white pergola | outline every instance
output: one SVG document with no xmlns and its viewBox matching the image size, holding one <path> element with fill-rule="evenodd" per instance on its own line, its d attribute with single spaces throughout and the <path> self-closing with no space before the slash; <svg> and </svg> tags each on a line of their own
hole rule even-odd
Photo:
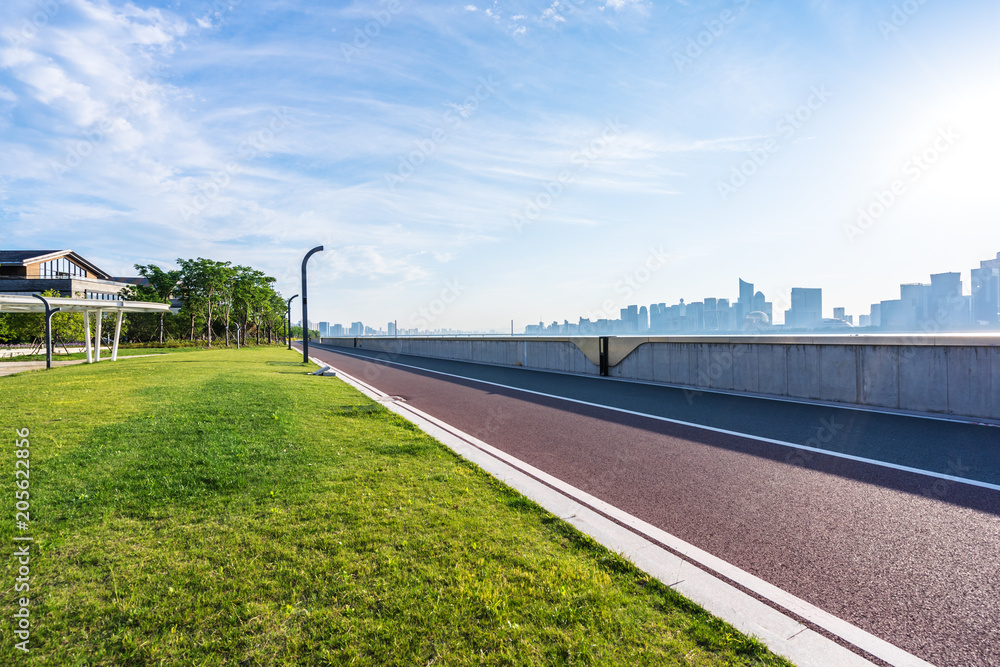
<svg viewBox="0 0 1000 667">
<path fill-rule="evenodd" d="M 88 363 L 99 362 L 101 352 L 102 320 L 105 312 L 117 313 L 117 318 L 111 360 L 116 362 L 123 314 L 127 312 L 152 313 L 170 312 L 170 304 L 119 300 L 80 299 L 61 297 L 44 297 L 51 307 L 62 312 L 84 312 L 85 347 Z M 0 312 L 40 313 L 44 315 L 46 311 L 43 302 L 34 296 L 0 295 Z M 91 330 L 90 319 L 91 314 L 95 315 L 96 324 L 95 329 L 96 339 L 93 354 L 91 343 Z M 51 340 L 46 340 L 46 349 L 51 351 Z"/>
</svg>

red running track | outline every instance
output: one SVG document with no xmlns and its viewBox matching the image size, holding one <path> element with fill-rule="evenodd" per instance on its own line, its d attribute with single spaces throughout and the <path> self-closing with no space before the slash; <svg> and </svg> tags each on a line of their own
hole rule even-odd
<svg viewBox="0 0 1000 667">
<path fill-rule="evenodd" d="M 951 482 L 947 503 L 932 494 L 934 480 L 915 474 L 792 449 L 782 446 L 414 370 L 372 362 L 314 347 L 311 355 L 538 468 L 759 577 L 940 667 L 997 666 L 1000 658 L 1000 492 Z"/>
</svg>

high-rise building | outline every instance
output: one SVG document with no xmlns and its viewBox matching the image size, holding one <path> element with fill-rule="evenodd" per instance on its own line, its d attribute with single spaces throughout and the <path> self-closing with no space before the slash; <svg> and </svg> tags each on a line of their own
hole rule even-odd
<svg viewBox="0 0 1000 667">
<path fill-rule="evenodd" d="M 630 305 L 620 310 L 621 318 L 621 328 L 624 333 L 638 333 L 640 324 L 638 305 Z"/>
<path fill-rule="evenodd" d="M 716 299 L 716 315 L 718 323 L 718 330 L 723 331 L 731 331 L 737 328 L 737 324 L 732 320 L 733 315 L 731 311 L 729 299 Z"/>
<path fill-rule="evenodd" d="M 820 325 L 822 321 L 822 290 L 818 288 L 800 288 L 796 287 L 791 289 L 791 308 L 785 311 L 785 326 L 791 328 L 814 328 Z"/>
<path fill-rule="evenodd" d="M 753 311 L 762 312 L 766 315 L 769 323 L 773 323 L 773 303 L 766 301 L 766 298 L 762 291 L 757 291 L 754 296 L 753 301 Z"/>
<path fill-rule="evenodd" d="M 754 285 L 739 278 L 739 295 L 736 304 L 734 304 L 735 316 L 735 324 L 742 329 L 747 315 L 753 311 L 754 289 Z"/>
<path fill-rule="evenodd" d="M 969 299 L 964 298 L 961 276 L 958 272 L 931 274 L 930 301 L 930 314 L 938 327 L 945 329 L 954 329 L 969 325 Z"/>
<path fill-rule="evenodd" d="M 997 259 L 981 261 L 980 269 L 972 269 L 971 273 L 972 293 L 972 319 L 974 324 L 990 326 L 1000 324 L 1000 253 L 997 253 Z"/>
<path fill-rule="evenodd" d="M 319 322 L 318 325 L 319 337 L 329 337 L 329 322 Z"/>
<path fill-rule="evenodd" d="M 334 324 L 331 331 L 331 336 L 334 337 L 345 336 L 344 326 L 340 324 Z"/>
<path fill-rule="evenodd" d="M 742 305 L 746 308 L 752 308 L 754 296 L 754 285 L 739 278 L 739 294 L 738 303 Z"/>
</svg>

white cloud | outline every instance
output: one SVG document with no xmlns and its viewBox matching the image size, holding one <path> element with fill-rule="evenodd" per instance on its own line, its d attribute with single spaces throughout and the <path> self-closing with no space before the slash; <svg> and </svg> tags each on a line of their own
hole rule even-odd
<svg viewBox="0 0 1000 667">
<path fill-rule="evenodd" d="M 541 19 L 542 21 L 565 22 L 566 20 L 562 13 L 564 9 L 561 5 L 559 0 L 555 0 L 549 7 L 542 12 Z"/>
</svg>

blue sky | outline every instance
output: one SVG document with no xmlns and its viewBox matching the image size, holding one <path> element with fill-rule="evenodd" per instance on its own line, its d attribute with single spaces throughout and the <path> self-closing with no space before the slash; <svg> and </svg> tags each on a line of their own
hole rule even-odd
<svg viewBox="0 0 1000 667">
<path fill-rule="evenodd" d="M 560 0 L 556 2 L 315 2 L 265 1 L 128 3 L 99 0 L 12 0 L 0 12 L 0 248 L 72 248 L 114 274 L 131 274 L 135 262 L 171 266 L 176 258 L 201 256 L 253 265 L 275 276 L 285 295 L 298 293 L 298 264 L 309 247 L 326 245 L 310 262 L 310 319 L 337 322 L 486 329 L 616 314 L 624 305 L 737 296 L 738 277 L 754 282 L 783 311 L 791 286 L 823 287 L 826 316 L 838 305 L 857 316 L 874 301 L 898 297 L 898 285 L 945 271 L 967 271 L 1000 251 L 1000 199 L 996 196 L 1000 134 L 1000 6 L 994 1 L 643 2 L 636 0 Z M 449 303 L 428 317 L 419 313 L 444 296 Z"/>
</svg>

